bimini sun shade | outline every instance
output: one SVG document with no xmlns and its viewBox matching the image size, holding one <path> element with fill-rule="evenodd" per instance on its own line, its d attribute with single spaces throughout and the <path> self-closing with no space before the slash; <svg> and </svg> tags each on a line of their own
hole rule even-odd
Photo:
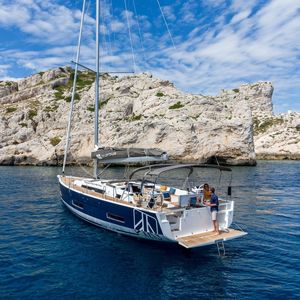
<svg viewBox="0 0 300 300">
<path fill-rule="evenodd" d="M 91 155 L 93 159 L 98 158 L 99 162 L 106 163 L 134 163 L 145 162 L 164 161 L 168 160 L 168 156 L 166 152 L 160 149 L 154 148 L 126 148 L 106 147 L 102 147 L 95 151 L 93 151 Z"/>
</svg>

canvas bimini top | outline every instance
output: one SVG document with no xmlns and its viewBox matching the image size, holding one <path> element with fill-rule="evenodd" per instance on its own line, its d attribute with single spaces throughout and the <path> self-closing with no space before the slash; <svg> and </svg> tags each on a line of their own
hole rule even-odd
<svg viewBox="0 0 300 300">
<path fill-rule="evenodd" d="M 222 171 L 226 171 L 231 172 L 232 170 L 231 168 L 224 166 L 215 165 L 207 164 L 179 164 L 175 165 L 169 164 L 159 164 L 155 165 L 150 165 L 138 168 L 132 171 L 130 175 L 129 176 L 129 180 L 132 179 L 133 175 L 140 171 L 142 171 L 146 170 L 146 171 L 143 176 L 149 176 L 158 177 L 163 173 L 175 170 L 182 169 L 189 169 L 190 171 L 189 176 L 193 173 L 193 169 L 196 168 L 211 168 L 216 169 Z"/>
<path fill-rule="evenodd" d="M 152 169 L 149 173 L 146 174 L 149 176 L 158 176 L 162 174 L 163 173 L 174 170 L 183 169 L 185 168 L 193 170 L 195 168 L 213 168 L 217 169 L 221 171 L 232 171 L 232 169 L 228 167 L 216 165 L 204 164 L 180 164 L 178 165 L 173 165 L 167 166 L 160 168 L 156 169 Z"/>
</svg>

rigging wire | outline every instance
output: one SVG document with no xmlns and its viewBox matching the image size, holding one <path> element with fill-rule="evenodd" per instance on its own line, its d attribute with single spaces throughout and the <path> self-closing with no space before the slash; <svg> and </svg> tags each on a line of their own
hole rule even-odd
<svg viewBox="0 0 300 300">
<path fill-rule="evenodd" d="M 64 152 L 64 156 L 62 172 L 64 175 L 67 158 L 67 155 L 69 150 L 71 138 L 71 125 L 73 116 L 74 102 L 76 90 L 76 86 L 78 70 L 78 64 L 76 64 L 75 67 L 73 83 L 72 89 L 72 93 L 69 113 L 68 120 L 67 132 L 66 141 Z M 86 4 L 86 0 L 84 0 L 83 3 L 82 7 L 82 11 L 80 23 L 80 29 L 78 38 L 77 51 L 76 58 L 76 62 L 79 63 L 80 52 L 82 35 L 84 21 Z"/>
<path fill-rule="evenodd" d="M 131 33 L 130 25 L 129 20 L 127 7 L 126 0 L 124 0 L 125 11 L 127 22 L 128 29 L 130 41 L 132 57 L 133 65 L 134 72 L 136 72 L 136 65 L 134 53 L 132 38 Z"/>
<path fill-rule="evenodd" d="M 132 0 L 133 4 L 134 12 L 136 16 L 138 28 L 139 35 L 142 48 L 142 51 L 144 59 L 145 61 L 145 58 L 144 53 L 145 55 L 144 45 L 142 37 L 141 30 L 139 22 L 139 18 L 137 12 L 136 6 L 135 4 L 135 0 Z"/>
<path fill-rule="evenodd" d="M 86 168 L 81 164 L 80 160 L 75 159 L 75 165 L 78 165 L 83 172 L 88 175 L 90 176 L 88 177 L 93 177 L 93 173 L 87 170 L 87 168 Z"/>
<path fill-rule="evenodd" d="M 84 14 L 88 14 L 89 11 L 90 13 L 91 4 L 91 0 L 88 0 L 87 2 L 86 9 L 86 13 Z"/>
<path fill-rule="evenodd" d="M 171 40 L 173 45 L 173 48 L 176 49 L 173 38 L 172 37 L 172 36 L 170 31 L 165 17 L 161 6 L 159 0 L 157 0 L 158 5 L 164 21 L 166 27 Z"/>
<path fill-rule="evenodd" d="M 107 20 L 108 20 L 107 24 L 108 23 L 106 27 L 108 35 L 108 47 L 109 53 L 107 54 L 112 55 L 112 49 L 111 36 L 109 22 L 111 19 L 110 11 L 110 7 L 108 1 L 105 0 L 106 13 L 108 17 Z"/>
<path fill-rule="evenodd" d="M 102 32 L 102 37 L 103 53 L 103 57 L 105 53 L 109 53 L 108 46 L 107 47 L 106 32 L 106 26 L 104 21 L 105 19 L 105 2 L 102 2 L 100 13 L 100 21 L 101 19 L 103 20 L 102 27 L 100 23 L 100 34 Z M 102 62 L 100 62 L 100 68 L 101 70 L 101 66 Z M 103 64 L 102 67 L 103 69 Z M 100 22 L 101 24 L 101 21 Z M 100 40 L 101 42 L 101 39 Z M 101 29 L 102 28 L 102 30 Z"/>
<path fill-rule="evenodd" d="M 108 0 L 110 1 L 111 13 L 111 18 L 113 21 L 114 17 L 114 12 L 113 1 L 112 0 Z M 114 31 L 113 33 L 113 39 L 114 45 L 116 42 L 116 35 Z"/>
</svg>

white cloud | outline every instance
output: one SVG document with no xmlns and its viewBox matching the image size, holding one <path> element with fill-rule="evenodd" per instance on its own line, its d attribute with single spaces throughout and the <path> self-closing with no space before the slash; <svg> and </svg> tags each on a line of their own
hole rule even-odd
<svg viewBox="0 0 300 300">
<path fill-rule="evenodd" d="M 22 32 L 28 34 L 28 39 L 37 39 L 44 44 L 67 44 L 75 38 L 77 34 L 75 29 L 79 28 L 80 14 L 79 10 L 72 10 L 64 6 L 50 2 L 37 0 L 35 1 L 19 1 L 15 0 L 8 3 L 0 0 L 0 25 L 7 27 L 15 27 Z M 92 24 L 91 19 L 88 15 L 86 21 L 87 27 Z M 85 32 L 89 32 L 88 27 Z"/>
<path fill-rule="evenodd" d="M 3 64 L 1 65 L 0 63 L 0 78 L 6 77 L 7 71 L 11 66 L 8 64 Z M 0 79 L 3 80 L 5 79 Z"/>
<path fill-rule="evenodd" d="M 177 86 L 186 91 L 216 94 L 223 88 L 233 88 L 245 82 L 251 82 L 259 80 L 273 80 L 275 87 L 274 99 L 277 109 L 286 109 L 288 103 L 293 107 L 297 106 L 290 101 L 299 101 L 300 72 L 299 66 L 300 41 L 298 37 L 300 30 L 300 2 L 293 0 L 272 0 L 268 1 L 256 0 L 243 1 L 233 0 L 229 3 L 224 0 L 188 1 L 177 0 L 171 5 L 162 7 L 176 45 L 174 50 L 160 14 L 154 19 L 144 15 L 136 16 L 128 5 L 127 13 L 131 30 L 138 70 L 151 71 L 158 76 L 175 82 Z M 15 65 L 37 71 L 59 65 L 64 65 L 74 58 L 80 19 L 80 11 L 59 4 L 54 1 L 31 0 L 7 1 L 0 0 L 0 25 L 4 28 L 17 28 L 26 35 L 26 42 L 37 46 L 24 49 L 15 44 L 15 49 L 0 49 L 0 65 L 0 77 L 8 76 L 10 69 Z M 133 66 L 127 26 L 125 7 L 120 7 L 113 13 L 108 5 L 109 1 L 105 1 L 101 14 L 105 19 L 101 26 L 102 70 L 131 70 Z M 82 50 L 81 63 L 94 67 L 94 18 L 87 14 Z M 287 103 L 284 99 L 287 94 L 291 96 Z M 159 11 L 155 1 L 155 9 Z"/>
<path fill-rule="evenodd" d="M 227 12 L 234 16 L 228 24 L 225 17 L 217 19 L 221 27 L 217 25 L 213 28 L 209 28 L 201 36 L 197 34 L 201 29 L 200 27 L 195 28 L 189 38 L 177 47 L 176 51 L 169 49 L 164 49 L 165 63 L 160 59 L 162 68 L 153 68 L 155 73 L 162 78 L 173 80 L 182 88 L 187 91 L 204 92 L 215 94 L 223 88 L 233 88 L 245 82 L 264 80 L 270 80 L 274 82 L 277 111 L 284 108 L 282 101 L 290 91 L 299 89 L 300 69 L 295 67 L 299 62 L 300 41 L 297 36 L 300 31 L 300 15 L 299 10 L 300 2 L 294 1 L 286 2 L 275 0 L 261 8 L 255 13 L 251 11 L 258 3 L 252 0 L 250 4 L 242 5 L 246 2 L 235 2 L 235 6 L 228 8 Z M 292 107 L 296 104 L 291 103 L 292 99 L 287 99 Z M 216 35 L 216 27 L 220 29 Z M 299 96 L 293 96 L 299 101 Z M 284 8 L 287 4 L 289 8 Z M 279 12 L 284 9 L 284 13 Z"/>
<path fill-rule="evenodd" d="M 117 32 L 121 31 L 124 27 L 124 24 L 122 22 L 115 20 L 113 20 L 110 24 L 110 28 L 112 32 Z"/>
<path fill-rule="evenodd" d="M 251 10 L 249 9 L 242 11 L 234 15 L 234 16 L 231 21 L 231 24 L 237 23 L 245 19 L 251 14 Z"/>
<path fill-rule="evenodd" d="M 216 7 L 224 5 L 225 1 L 223 0 L 204 0 L 202 1 L 204 5 L 210 6 L 212 7 Z"/>
<path fill-rule="evenodd" d="M 0 22 L 1 26 L 3 26 L 8 27 L 13 25 L 18 26 L 22 26 L 22 25 L 30 20 L 30 12 L 24 7 L 19 7 L 15 5 L 6 5 L 5 6 L 3 2 L 0 2 Z"/>
<path fill-rule="evenodd" d="M 229 9 L 233 11 L 234 12 L 240 12 L 244 11 L 251 10 L 260 2 L 256 0 L 241 1 L 239 0 L 233 0 Z"/>
<path fill-rule="evenodd" d="M 174 8 L 171 6 L 166 6 L 162 7 L 162 10 L 166 19 L 169 21 L 174 21 L 172 22 L 176 21 L 176 17 L 174 12 Z"/>
</svg>

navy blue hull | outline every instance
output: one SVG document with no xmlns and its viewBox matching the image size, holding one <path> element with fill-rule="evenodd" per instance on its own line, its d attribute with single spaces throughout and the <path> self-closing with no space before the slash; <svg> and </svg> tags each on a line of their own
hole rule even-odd
<svg viewBox="0 0 300 300">
<path fill-rule="evenodd" d="M 60 189 L 62 198 L 64 202 L 78 212 L 108 223 L 112 225 L 118 225 L 118 232 L 122 231 L 119 226 L 122 226 L 126 233 L 126 229 L 133 229 L 136 233 L 143 231 L 146 233 L 152 233 L 156 235 L 162 235 L 162 231 L 158 222 L 156 214 L 149 212 L 141 211 L 135 208 L 116 203 L 111 202 L 97 198 L 94 198 L 90 196 L 68 188 L 60 182 Z M 99 224 L 80 216 L 83 219 L 95 225 L 99 225 Z"/>
</svg>

